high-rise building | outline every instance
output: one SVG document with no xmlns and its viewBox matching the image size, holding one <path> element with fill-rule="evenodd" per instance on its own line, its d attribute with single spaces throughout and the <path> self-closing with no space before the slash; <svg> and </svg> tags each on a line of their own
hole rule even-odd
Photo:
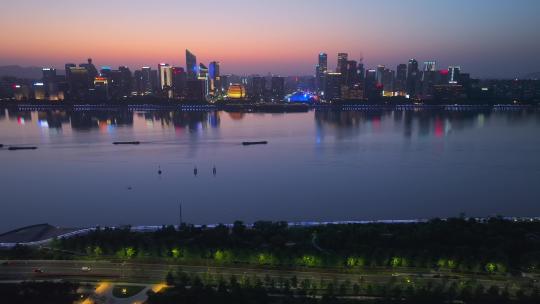
<svg viewBox="0 0 540 304">
<path fill-rule="evenodd" d="M 365 79 L 364 92 L 364 98 L 371 100 L 377 100 L 381 95 L 380 88 L 382 88 L 382 85 L 378 84 L 377 79 L 377 70 L 373 69 L 371 69 L 366 71 Z"/>
<path fill-rule="evenodd" d="M 326 81 L 325 86 L 324 99 L 327 101 L 331 101 L 340 100 L 341 98 L 341 81 L 342 77 L 341 73 L 332 72 L 328 72 L 326 75 L 325 80 Z"/>
<path fill-rule="evenodd" d="M 424 63 L 424 67 L 423 71 L 426 72 L 435 72 L 436 70 L 436 61 L 425 61 Z"/>
<path fill-rule="evenodd" d="M 159 79 L 160 89 L 164 96 L 168 98 L 172 98 L 173 96 L 172 85 L 173 78 L 172 73 L 172 69 L 170 65 L 166 63 L 161 63 L 158 65 L 158 69 Z"/>
<path fill-rule="evenodd" d="M 68 78 L 69 94 L 70 98 L 74 100 L 85 100 L 88 94 L 89 87 L 89 73 L 87 69 L 83 67 L 70 67 L 69 70 L 69 80 Z"/>
<path fill-rule="evenodd" d="M 337 63 L 337 67 L 336 72 L 340 73 L 341 75 L 341 84 L 345 84 L 346 82 L 347 76 L 348 58 L 348 54 L 346 53 L 338 53 Z"/>
<path fill-rule="evenodd" d="M 316 67 L 316 87 L 318 92 L 324 92 L 324 86 L 325 82 L 324 78 L 326 74 L 328 71 L 328 65 L 327 54 L 322 52 L 318 55 L 318 63 Z"/>
<path fill-rule="evenodd" d="M 93 63 L 92 58 L 88 58 L 87 61 L 87 63 L 83 63 L 79 64 L 79 68 L 80 67 L 86 68 L 88 75 L 89 86 L 92 87 L 93 87 L 93 81 L 95 77 L 99 76 L 97 69 Z"/>
<path fill-rule="evenodd" d="M 219 94 L 219 89 L 221 86 L 220 67 L 220 63 L 216 61 L 212 61 L 209 65 L 208 74 L 208 87 L 209 95 L 214 96 Z"/>
<path fill-rule="evenodd" d="M 120 66 L 118 70 L 120 73 L 120 84 L 118 85 L 119 89 L 120 96 L 123 97 L 127 97 L 131 95 L 132 93 L 132 74 L 129 68 L 125 66 Z"/>
<path fill-rule="evenodd" d="M 395 92 L 400 96 L 404 96 L 406 91 L 407 71 L 407 65 L 405 64 L 400 64 L 397 66 L 394 87 Z"/>
<path fill-rule="evenodd" d="M 183 98 L 185 97 L 186 77 L 187 77 L 184 68 L 180 67 L 173 67 L 172 69 L 173 85 L 173 89 L 174 97 L 177 98 Z"/>
<path fill-rule="evenodd" d="M 385 96 L 389 97 L 394 96 L 394 85 L 395 71 L 385 68 L 382 74 L 382 81 L 381 81 L 383 92 L 382 91 L 383 96 Z"/>
<path fill-rule="evenodd" d="M 186 65 L 187 79 L 190 80 L 197 79 L 198 73 L 196 56 L 188 50 L 186 48 Z"/>
<path fill-rule="evenodd" d="M 151 68 L 149 67 L 142 67 L 141 72 L 142 72 L 142 76 L 141 87 L 142 91 L 141 91 L 143 95 L 147 95 L 152 93 L 151 76 Z"/>
<path fill-rule="evenodd" d="M 260 101 L 264 100 L 265 96 L 266 86 L 266 77 L 256 76 L 252 78 L 252 84 L 250 92 L 251 97 L 256 101 Z"/>
<path fill-rule="evenodd" d="M 277 76 L 273 76 L 271 79 L 271 93 L 273 101 L 282 101 L 285 96 L 285 78 L 283 77 Z"/>
<path fill-rule="evenodd" d="M 45 93 L 45 98 L 51 100 L 58 100 L 58 89 L 57 76 L 56 69 L 52 68 L 43 68 L 42 71 L 43 74 L 42 81 L 44 85 Z"/>
<path fill-rule="evenodd" d="M 357 62 L 353 60 L 351 60 L 347 62 L 347 66 L 346 85 L 351 88 L 360 82 L 360 76 L 358 72 Z"/>
<path fill-rule="evenodd" d="M 408 62 L 407 67 L 407 81 L 406 88 L 407 94 L 408 94 L 412 97 L 416 97 L 417 88 L 417 84 L 419 81 L 419 77 L 418 61 L 414 59 L 410 59 Z"/>
<path fill-rule="evenodd" d="M 460 76 L 461 67 L 459 66 L 449 66 L 448 69 L 448 83 L 451 84 L 458 84 Z"/>
<path fill-rule="evenodd" d="M 376 78 L 377 84 L 382 84 L 383 72 L 384 74 L 385 66 L 383 65 L 378 65 L 377 69 L 376 70 Z"/>
</svg>

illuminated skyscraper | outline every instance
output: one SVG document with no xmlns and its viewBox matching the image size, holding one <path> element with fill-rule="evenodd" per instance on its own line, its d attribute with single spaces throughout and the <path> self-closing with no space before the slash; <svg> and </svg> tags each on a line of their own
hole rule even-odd
<svg viewBox="0 0 540 304">
<path fill-rule="evenodd" d="M 192 80 L 197 79 L 198 73 L 196 56 L 188 50 L 186 48 L 186 65 L 187 79 Z"/>
<path fill-rule="evenodd" d="M 450 66 L 448 69 L 448 83 L 451 84 L 458 84 L 460 76 L 460 72 L 461 68 L 460 66 Z"/>
<path fill-rule="evenodd" d="M 220 70 L 220 66 L 219 62 L 215 61 L 211 62 L 210 61 L 208 72 L 208 87 L 209 94 L 213 96 L 217 94 L 219 89 L 221 86 Z"/>
<path fill-rule="evenodd" d="M 327 54 L 321 52 L 318 57 L 318 64 L 316 67 L 316 86 L 318 91 L 322 93 L 323 91 L 324 93 L 324 86 L 325 82 L 324 78 L 328 70 L 327 58 Z"/>
<path fill-rule="evenodd" d="M 435 72 L 436 70 L 436 61 L 428 61 L 424 62 L 424 67 L 423 71 L 426 72 Z"/>
<path fill-rule="evenodd" d="M 165 63 L 161 63 L 158 65 L 158 69 L 160 88 L 162 92 L 167 98 L 171 98 L 173 97 L 172 86 L 172 82 L 173 78 L 172 73 L 172 69 L 170 65 Z"/>
<path fill-rule="evenodd" d="M 170 88 L 172 87 L 172 70 L 169 64 L 165 63 L 160 63 L 158 66 L 159 81 L 160 87 L 164 91 L 167 87 Z"/>
</svg>

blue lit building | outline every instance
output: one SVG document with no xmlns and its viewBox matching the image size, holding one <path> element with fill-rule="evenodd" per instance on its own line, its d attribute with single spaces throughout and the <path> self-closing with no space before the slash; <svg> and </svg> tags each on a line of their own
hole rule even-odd
<svg viewBox="0 0 540 304">
<path fill-rule="evenodd" d="M 286 96 L 285 100 L 290 103 L 312 103 L 316 101 L 316 96 L 310 93 L 301 91 L 297 91 L 293 93 L 287 96 Z"/>
</svg>

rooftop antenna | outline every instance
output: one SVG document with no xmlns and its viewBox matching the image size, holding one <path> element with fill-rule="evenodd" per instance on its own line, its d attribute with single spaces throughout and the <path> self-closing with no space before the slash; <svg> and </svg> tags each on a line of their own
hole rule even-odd
<svg viewBox="0 0 540 304">
<path fill-rule="evenodd" d="M 360 52 L 360 57 L 359 62 L 362 63 L 363 63 L 364 57 L 363 52 Z"/>
</svg>

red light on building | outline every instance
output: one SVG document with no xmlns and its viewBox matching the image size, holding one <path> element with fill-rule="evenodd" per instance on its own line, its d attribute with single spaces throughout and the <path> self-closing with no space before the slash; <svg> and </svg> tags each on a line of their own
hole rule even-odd
<svg viewBox="0 0 540 304">
<path fill-rule="evenodd" d="M 449 71 L 447 70 L 441 70 L 438 72 L 442 75 L 448 75 L 449 73 Z"/>
</svg>

